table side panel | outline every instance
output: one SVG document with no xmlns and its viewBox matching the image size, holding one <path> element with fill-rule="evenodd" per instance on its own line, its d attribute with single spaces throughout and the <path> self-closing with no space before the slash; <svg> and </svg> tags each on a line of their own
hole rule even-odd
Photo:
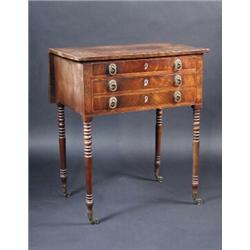
<svg viewBox="0 0 250 250">
<path fill-rule="evenodd" d="M 48 68 L 49 76 L 48 83 L 49 81 L 48 88 L 48 94 L 49 102 L 51 103 L 55 103 L 56 101 L 56 97 L 55 80 L 54 63 L 54 58 L 55 56 L 50 53 L 48 55 L 49 63 Z"/>
<path fill-rule="evenodd" d="M 84 113 L 84 104 L 83 71 L 83 67 L 82 63 L 73 62 L 73 61 L 59 57 L 55 56 L 54 59 L 55 86 L 56 92 L 56 102 L 61 103 L 69 107 L 75 111 L 79 113 Z"/>
</svg>

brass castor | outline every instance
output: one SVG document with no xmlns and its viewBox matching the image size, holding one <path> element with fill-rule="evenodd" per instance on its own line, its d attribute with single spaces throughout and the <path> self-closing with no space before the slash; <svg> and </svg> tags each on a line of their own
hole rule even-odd
<svg viewBox="0 0 250 250">
<path fill-rule="evenodd" d="M 91 220 L 89 220 L 89 221 L 91 225 L 99 224 L 101 222 L 97 219 L 95 218 Z"/>
<path fill-rule="evenodd" d="M 89 212 L 91 213 L 88 213 L 89 224 L 90 223 L 92 225 L 99 224 L 100 222 L 98 219 L 93 217 L 93 213 Z"/>
<path fill-rule="evenodd" d="M 67 192 L 67 187 L 64 183 L 62 186 L 62 191 L 65 198 L 67 198 L 71 196 L 71 194 Z"/>
<path fill-rule="evenodd" d="M 201 205 L 203 202 L 204 201 L 200 198 L 193 198 L 194 203 L 197 205 Z"/>
<path fill-rule="evenodd" d="M 68 193 L 67 192 L 63 193 L 63 194 L 65 198 L 69 198 L 71 195 L 71 193 Z"/>
<path fill-rule="evenodd" d="M 156 180 L 161 183 L 162 181 L 163 183 L 164 177 L 159 175 L 155 175 Z"/>
</svg>

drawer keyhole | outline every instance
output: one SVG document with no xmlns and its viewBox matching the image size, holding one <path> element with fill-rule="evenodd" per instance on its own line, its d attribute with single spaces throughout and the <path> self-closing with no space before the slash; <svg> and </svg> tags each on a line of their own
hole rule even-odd
<svg viewBox="0 0 250 250">
<path fill-rule="evenodd" d="M 147 103 L 149 98 L 147 97 L 149 96 L 144 96 L 144 103 Z"/>
<path fill-rule="evenodd" d="M 146 87 L 148 85 L 149 81 L 148 79 L 144 79 L 144 87 Z"/>
</svg>

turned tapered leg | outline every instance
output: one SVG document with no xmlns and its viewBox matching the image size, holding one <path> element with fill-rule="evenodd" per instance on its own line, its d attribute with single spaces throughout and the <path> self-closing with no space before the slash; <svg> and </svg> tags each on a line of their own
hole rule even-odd
<svg viewBox="0 0 250 250">
<path fill-rule="evenodd" d="M 83 123 L 83 127 L 84 147 L 84 153 L 85 173 L 85 179 L 86 195 L 86 199 L 87 213 L 90 224 L 98 224 L 99 222 L 98 220 L 94 218 L 93 213 L 93 203 L 92 182 L 92 164 L 93 166 L 92 159 L 92 141 L 91 122 L 92 118 L 86 118 Z"/>
<path fill-rule="evenodd" d="M 157 109 L 156 112 L 156 121 L 155 138 L 155 162 L 154 171 L 155 177 L 157 181 L 162 182 L 164 178 L 161 176 L 160 175 L 160 158 L 161 142 L 163 126 L 163 109 Z"/>
<path fill-rule="evenodd" d="M 67 191 L 67 178 L 66 159 L 66 149 L 65 128 L 64 109 L 64 105 L 59 103 L 57 105 L 58 122 L 59 140 L 60 161 L 60 177 L 62 185 L 62 190 L 65 197 L 69 197 L 69 193 Z"/>
<path fill-rule="evenodd" d="M 193 109 L 193 158 L 192 177 L 192 197 L 194 202 L 199 205 L 201 204 L 202 200 L 201 198 L 198 198 L 198 192 L 199 180 L 198 171 L 199 157 L 199 153 L 200 133 L 200 116 L 201 108 L 198 106 L 194 106 L 192 107 Z"/>
</svg>

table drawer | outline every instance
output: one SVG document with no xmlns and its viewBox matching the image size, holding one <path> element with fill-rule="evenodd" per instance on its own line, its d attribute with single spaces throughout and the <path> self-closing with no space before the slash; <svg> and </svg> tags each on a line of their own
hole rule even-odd
<svg viewBox="0 0 250 250">
<path fill-rule="evenodd" d="M 131 108 L 140 109 L 140 108 L 144 109 L 147 107 L 163 106 L 162 107 L 166 106 L 191 105 L 195 102 L 196 94 L 196 87 L 189 87 L 191 88 L 178 89 L 180 90 L 172 89 L 167 91 L 144 94 L 127 94 L 123 95 L 103 96 L 97 96 L 93 98 L 93 108 L 94 112 L 97 111 L 113 111 L 122 109 Z"/>
<path fill-rule="evenodd" d="M 99 75 L 115 75 L 131 73 L 140 72 L 146 72 L 163 71 L 169 73 L 177 72 L 182 70 L 189 69 L 195 69 L 197 66 L 197 61 L 202 59 L 200 56 L 182 56 L 178 57 L 170 57 L 164 58 L 148 59 L 126 60 L 111 61 L 107 62 L 93 63 L 92 66 L 92 72 L 94 76 Z"/>
<path fill-rule="evenodd" d="M 162 88 L 169 87 L 188 87 L 195 86 L 197 81 L 196 76 L 195 70 L 189 70 L 188 73 L 179 73 L 164 75 L 147 76 L 127 77 L 108 77 L 104 79 L 96 79 L 92 80 L 93 90 L 94 95 L 99 94 L 109 94 L 113 95 L 121 91 L 136 91 Z"/>
</svg>

